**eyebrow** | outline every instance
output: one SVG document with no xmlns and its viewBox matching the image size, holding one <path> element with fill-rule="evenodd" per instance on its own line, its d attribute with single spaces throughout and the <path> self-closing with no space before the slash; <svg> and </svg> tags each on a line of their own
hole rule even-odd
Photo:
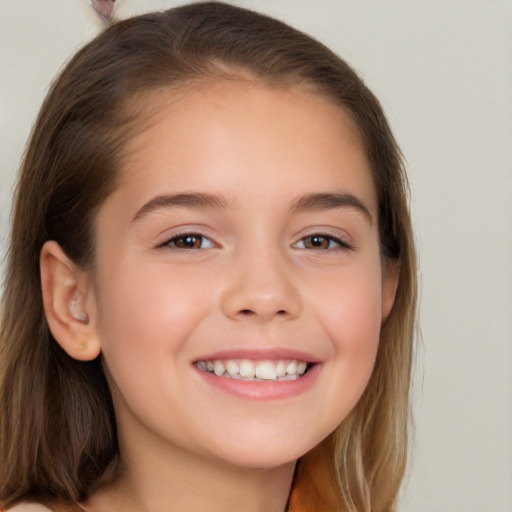
<svg viewBox="0 0 512 512">
<path fill-rule="evenodd" d="M 371 223 L 373 219 L 369 209 L 360 199 L 353 195 L 345 193 L 314 193 L 301 197 L 295 201 L 292 207 L 292 211 L 316 211 L 333 209 L 347 207 L 356 209 L 365 214 Z"/>
<path fill-rule="evenodd" d="M 184 193 L 160 195 L 155 197 L 146 203 L 138 210 L 133 219 L 132 223 L 139 221 L 144 217 L 157 210 L 178 207 L 184 207 L 200 209 L 224 209 L 229 206 L 229 202 L 222 196 L 210 194 L 192 192 L 190 193 Z"/>
<path fill-rule="evenodd" d="M 133 218 L 132 223 L 138 222 L 143 218 L 153 212 L 158 210 L 176 207 L 183 207 L 199 209 L 225 209 L 229 207 L 230 203 L 224 196 L 197 192 L 187 192 L 183 193 L 159 195 L 150 200 L 139 209 Z M 327 210 L 346 207 L 354 208 L 365 214 L 372 223 L 372 216 L 369 210 L 360 199 L 353 195 L 345 193 L 313 193 L 298 198 L 292 205 L 292 211 L 298 212 Z"/>
</svg>

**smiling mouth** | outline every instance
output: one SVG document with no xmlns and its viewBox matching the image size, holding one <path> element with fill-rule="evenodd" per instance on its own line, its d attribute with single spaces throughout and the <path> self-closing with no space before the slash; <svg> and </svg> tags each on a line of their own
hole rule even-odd
<svg viewBox="0 0 512 512">
<path fill-rule="evenodd" d="M 261 360 L 259 361 L 247 359 L 216 359 L 214 360 L 200 360 L 195 363 L 197 367 L 201 370 L 224 378 L 245 381 L 263 382 L 276 381 L 274 382 L 297 380 L 307 373 L 313 365 L 304 361 L 291 359 L 279 360 Z"/>
</svg>

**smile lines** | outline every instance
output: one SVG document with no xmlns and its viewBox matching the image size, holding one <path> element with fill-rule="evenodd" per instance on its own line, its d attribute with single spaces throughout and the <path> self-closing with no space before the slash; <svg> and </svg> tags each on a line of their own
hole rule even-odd
<svg viewBox="0 0 512 512">
<path fill-rule="evenodd" d="M 308 369 L 308 365 L 306 362 L 297 360 L 279 360 L 273 361 L 269 360 L 257 361 L 252 361 L 248 359 L 237 360 L 231 359 L 226 360 L 200 360 L 195 364 L 202 370 L 214 374 L 219 377 L 223 377 L 238 380 L 254 381 L 258 382 L 267 381 L 282 381 L 295 380 L 301 377 Z"/>
</svg>

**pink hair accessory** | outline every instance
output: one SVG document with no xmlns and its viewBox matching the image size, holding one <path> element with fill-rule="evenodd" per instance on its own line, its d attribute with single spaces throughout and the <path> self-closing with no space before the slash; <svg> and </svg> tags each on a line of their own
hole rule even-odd
<svg viewBox="0 0 512 512">
<path fill-rule="evenodd" d="M 94 10 L 101 19 L 106 22 L 110 21 L 114 17 L 116 5 L 115 6 L 116 0 L 91 0 L 91 5 Z"/>
</svg>

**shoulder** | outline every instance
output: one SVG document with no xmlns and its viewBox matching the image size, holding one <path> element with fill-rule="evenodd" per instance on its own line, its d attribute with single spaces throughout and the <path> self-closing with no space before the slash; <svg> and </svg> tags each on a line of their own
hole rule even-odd
<svg viewBox="0 0 512 512">
<path fill-rule="evenodd" d="M 51 512 L 51 510 L 43 505 L 38 503 L 34 503 L 24 502 L 26 503 L 21 503 L 5 511 L 6 512 Z"/>
</svg>

